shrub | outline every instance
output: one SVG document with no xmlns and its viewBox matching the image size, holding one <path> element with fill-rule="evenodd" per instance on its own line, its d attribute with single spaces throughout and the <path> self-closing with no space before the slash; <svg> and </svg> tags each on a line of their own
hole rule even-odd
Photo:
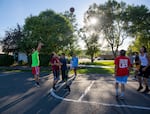
<svg viewBox="0 0 150 114">
<path fill-rule="evenodd" d="M 50 55 L 46 54 L 39 54 L 40 64 L 40 66 L 48 66 L 50 61 Z M 31 67 L 32 59 L 31 61 L 31 56 L 32 55 L 28 56 L 28 63 Z"/>
<path fill-rule="evenodd" d="M 0 66 L 9 66 L 13 64 L 14 62 L 14 57 L 10 55 L 4 54 L 0 54 Z"/>
</svg>

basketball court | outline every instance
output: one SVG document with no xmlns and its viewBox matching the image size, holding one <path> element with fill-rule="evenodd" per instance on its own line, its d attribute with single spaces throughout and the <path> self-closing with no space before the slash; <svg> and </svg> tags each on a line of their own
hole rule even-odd
<svg viewBox="0 0 150 114">
<path fill-rule="evenodd" d="M 141 92 L 137 92 L 136 90 L 138 86 L 138 82 L 129 78 L 128 82 L 126 86 L 125 98 L 124 100 L 116 99 L 115 94 L 115 90 L 114 86 L 115 82 L 114 78 L 112 75 L 88 74 L 90 75 L 78 75 L 78 76 L 75 80 L 71 79 L 70 80 L 71 86 L 71 90 L 70 94 L 66 89 L 65 91 L 63 85 L 60 90 L 54 91 L 52 88 L 50 91 L 51 96 L 56 99 L 59 100 L 61 100 L 61 102 L 68 102 L 66 103 L 74 104 L 76 108 L 78 108 L 76 106 L 80 105 L 82 106 L 76 111 L 79 111 L 81 107 L 85 107 L 88 105 L 91 106 L 85 109 L 90 109 L 87 113 L 101 114 L 106 113 L 111 114 L 109 113 L 117 114 L 115 113 L 122 114 L 128 114 L 132 113 L 141 114 L 139 113 L 149 114 L 150 110 L 150 93 L 146 94 L 145 94 Z"/>
<path fill-rule="evenodd" d="M 21 73 L 16 73 L 0 74 L 1 79 L 0 82 L 1 87 L 0 98 L 0 113 L 5 114 L 135 114 L 150 114 L 150 91 L 147 95 L 141 92 L 137 92 L 138 83 L 130 77 L 126 86 L 125 98 L 124 100 L 116 99 L 115 94 L 115 89 L 114 87 L 115 81 L 113 76 L 108 74 L 107 75 L 97 74 L 79 74 L 74 80 L 74 77 L 71 77 L 68 82 L 70 82 L 71 92 L 65 89 L 65 83 L 59 83 L 56 92 L 52 88 L 53 74 L 49 75 L 46 73 L 42 73 L 41 78 L 41 87 L 37 88 L 34 84 L 33 77 L 30 72 L 19 72 Z"/>
</svg>

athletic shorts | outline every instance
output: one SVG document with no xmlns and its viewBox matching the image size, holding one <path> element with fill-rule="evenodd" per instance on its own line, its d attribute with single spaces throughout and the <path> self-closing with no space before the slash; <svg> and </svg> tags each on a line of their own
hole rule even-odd
<svg viewBox="0 0 150 114">
<path fill-rule="evenodd" d="M 116 76 L 116 81 L 117 83 L 126 84 L 127 82 L 128 76 Z"/>
<path fill-rule="evenodd" d="M 145 77 L 143 78 L 148 78 L 150 75 L 150 66 L 145 70 L 147 71 L 142 71 L 142 69 L 146 66 L 141 66 L 139 70 L 139 72 L 138 76 Z"/>
<path fill-rule="evenodd" d="M 53 70 L 54 81 L 55 80 L 59 80 L 60 78 L 60 71 L 58 70 Z"/>
<path fill-rule="evenodd" d="M 38 66 L 36 67 L 32 67 L 32 74 L 35 75 L 39 75 L 40 73 L 40 67 Z"/>
<path fill-rule="evenodd" d="M 73 66 L 70 68 L 76 70 L 78 67 L 77 66 Z"/>
</svg>

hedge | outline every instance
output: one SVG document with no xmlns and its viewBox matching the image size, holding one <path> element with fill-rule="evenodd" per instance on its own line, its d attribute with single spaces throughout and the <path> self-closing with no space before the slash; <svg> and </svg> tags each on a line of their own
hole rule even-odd
<svg viewBox="0 0 150 114">
<path fill-rule="evenodd" d="M 0 66 L 9 66 L 13 64 L 14 62 L 14 57 L 10 55 L 4 54 L 0 54 Z"/>
<path fill-rule="evenodd" d="M 40 66 L 49 66 L 50 60 L 50 55 L 44 54 L 39 54 L 40 64 Z M 31 55 L 29 56 L 28 57 L 28 63 L 31 67 L 31 61 L 32 63 L 31 59 Z"/>
</svg>

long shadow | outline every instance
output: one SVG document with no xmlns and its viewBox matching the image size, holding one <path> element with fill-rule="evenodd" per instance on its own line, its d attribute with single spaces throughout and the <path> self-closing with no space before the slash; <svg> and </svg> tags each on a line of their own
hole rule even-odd
<svg viewBox="0 0 150 114">
<path fill-rule="evenodd" d="M 23 113 L 26 114 L 51 114 L 52 112 L 62 101 L 61 99 L 57 99 L 50 95 L 50 93 L 48 94 L 40 100 L 39 101 L 38 103 L 29 109 L 25 112 Z M 65 90 L 63 90 L 64 88 L 65 87 L 61 88 L 62 89 L 55 94 L 58 94 L 63 97 L 65 98 L 65 97 L 69 95 L 69 92 Z M 61 113 L 63 114 L 63 112 Z"/>
<path fill-rule="evenodd" d="M 27 72 L 23 72 L 18 74 L 13 74 L 9 76 L 6 76 L 5 78 L 5 76 L 0 79 L 0 98 L 7 96 L 14 96 L 19 94 L 26 93 L 30 88 L 34 87 L 34 79 L 31 73 Z M 41 78 L 45 77 L 48 73 L 42 73 L 41 76 Z M 45 78 L 44 82 L 46 80 Z"/>
<path fill-rule="evenodd" d="M 24 100 L 27 100 L 25 99 L 33 95 L 34 95 L 35 92 L 33 92 L 31 93 L 26 95 L 20 98 L 15 100 L 4 106 L 0 108 L 0 113 L 1 113 L 14 106 Z"/>
<path fill-rule="evenodd" d="M 14 106 L 27 98 L 33 95 L 35 93 L 33 92 L 27 93 L 31 88 L 35 87 L 33 77 L 31 74 L 32 73 L 27 72 L 23 72 L 18 74 L 13 74 L 5 77 L 5 76 L 0 79 L 0 104 L 2 104 L 4 105 L 1 105 L 0 114 L 3 111 L 8 109 L 12 107 L 13 106 Z M 45 79 L 47 79 L 47 74 L 49 73 L 42 73 L 41 76 L 42 78 L 46 77 Z M 47 80 L 43 80 L 45 81 Z"/>
</svg>

